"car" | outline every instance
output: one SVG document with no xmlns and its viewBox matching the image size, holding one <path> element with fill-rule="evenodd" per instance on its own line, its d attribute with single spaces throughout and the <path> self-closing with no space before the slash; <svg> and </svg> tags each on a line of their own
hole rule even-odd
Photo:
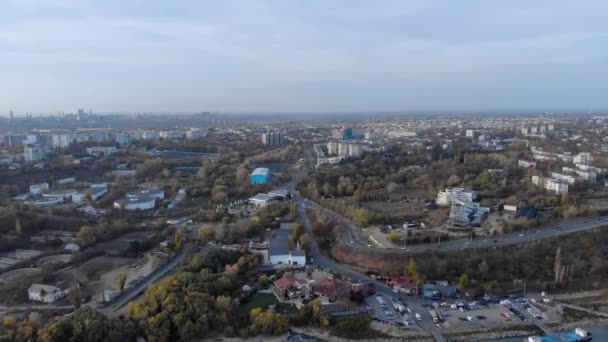
<svg viewBox="0 0 608 342">
<path fill-rule="evenodd" d="M 500 240 L 495 240 L 497 239 L 493 240 L 494 243 L 498 243 L 499 241 Z"/>
<path fill-rule="evenodd" d="M 522 233 L 517 236 L 522 237 L 525 235 Z"/>
<path fill-rule="evenodd" d="M 422 319 L 420 314 L 419 313 L 415 313 L 415 317 L 417 321 L 421 321 Z"/>
</svg>

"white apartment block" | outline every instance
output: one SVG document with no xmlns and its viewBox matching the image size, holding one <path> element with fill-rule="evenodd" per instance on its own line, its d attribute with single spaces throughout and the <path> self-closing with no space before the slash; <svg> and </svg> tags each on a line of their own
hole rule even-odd
<svg viewBox="0 0 608 342">
<path fill-rule="evenodd" d="M 563 182 L 556 179 L 550 178 L 546 178 L 538 176 L 532 176 L 532 182 L 533 184 L 546 190 L 555 192 L 555 194 L 561 194 L 568 193 L 568 183 Z"/>
<path fill-rule="evenodd" d="M 597 180 L 597 173 L 590 171 L 585 171 L 572 168 L 568 167 L 564 167 L 563 166 L 562 171 L 576 174 L 578 178 L 578 180 L 590 182 L 596 182 Z"/>
<path fill-rule="evenodd" d="M 565 182 L 569 184 L 574 184 L 576 181 L 576 177 L 572 175 L 561 174 L 556 172 L 551 172 L 551 178 L 555 179 L 559 181 Z"/>
<path fill-rule="evenodd" d="M 587 152 L 582 152 L 584 153 L 580 153 L 573 157 L 573 162 L 576 164 L 583 164 L 588 165 L 594 162 L 594 158 L 591 154 Z"/>
</svg>

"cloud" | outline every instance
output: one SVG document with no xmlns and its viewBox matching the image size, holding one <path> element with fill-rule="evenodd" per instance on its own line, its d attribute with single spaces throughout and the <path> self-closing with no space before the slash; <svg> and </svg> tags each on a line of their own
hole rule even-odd
<svg viewBox="0 0 608 342">
<path fill-rule="evenodd" d="M 306 111 L 444 109 L 579 107 L 607 108 L 606 100 L 594 89 L 607 88 L 603 77 L 607 71 L 608 3 L 591 0 L 582 4 L 563 1 L 512 1 L 499 3 L 484 1 L 385 1 L 374 4 L 364 1 L 232 1 L 210 2 L 186 1 L 90 1 L 58 0 L 53 2 L 13 0 L 7 2 L 0 14 L 0 72 L 8 86 L 0 95 L 0 104 L 29 111 L 69 110 L 77 106 L 94 107 L 101 111 L 189 111 L 215 109 L 230 111 Z"/>
</svg>

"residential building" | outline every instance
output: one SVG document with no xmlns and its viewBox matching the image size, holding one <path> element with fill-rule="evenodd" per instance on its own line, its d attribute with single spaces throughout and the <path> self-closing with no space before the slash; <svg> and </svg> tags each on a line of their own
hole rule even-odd
<svg viewBox="0 0 608 342">
<path fill-rule="evenodd" d="M 537 176 L 532 176 L 532 183 L 537 186 L 543 189 L 554 192 L 559 195 L 560 194 L 568 193 L 568 183 L 552 178 L 548 178 Z"/>
<path fill-rule="evenodd" d="M 475 137 L 475 130 L 469 129 L 468 128 L 465 132 L 466 137 L 473 138 Z"/>
<path fill-rule="evenodd" d="M 320 297 L 329 299 L 331 301 L 335 300 L 348 294 L 349 290 L 348 285 L 344 282 L 337 279 L 332 276 L 327 276 L 315 282 L 312 287 L 312 293 Z"/>
<path fill-rule="evenodd" d="M 118 152 L 117 148 L 113 146 L 98 146 L 94 147 L 90 147 L 86 149 L 86 153 L 97 157 L 101 155 L 110 155 Z"/>
<path fill-rule="evenodd" d="M 250 181 L 252 185 L 259 184 L 265 184 L 269 182 L 271 174 L 269 169 L 267 168 L 255 168 L 250 177 Z"/>
<path fill-rule="evenodd" d="M 535 168 L 536 166 L 536 162 L 532 160 L 528 160 L 520 159 L 518 161 L 518 165 L 519 167 L 528 168 Z"/>
<path fill-rule="evenodd" d="M 269 131 L 267 132 L 262 134 L 261 138 L 264 145 L 281 145 L 282 143 L 282 136 L 280 132 L 277 132 Z"/>
<path fill-rule="evenodd" d="M 53 134 L 52 137 L 52 144 L 53 148 L 63 148 L 69 146 L 72 142 L 73 139 L 71 135 L 67 134 Z"/>
<path fill-rule="evenodd" d="M 573 157 L 573 162 L 576 164 L 581 164 L 588 165 L 594 162 L 594 158 L 591 154 L 587 152 L 582 152 L 584 153 L 580 153 Z"/>
<path fill-rule="evenodd" d="M 33 162 L 45 159 L 47 154 L 47 146 L 43 144 L 30 144 L 24 146 L 24 158 L 26 162 Z"/>
<path fill-rule="evenodd" d="M 565 182 L 569 184 L 574 184 L 576 180 L 576 177 L 572 175 L 561 174 L 556 172 L 551 172 L 551 178 L 556 179 L 556 180 Z"/>
<path fill-rule="evenodd" d="M 283 302 L 296 299 L 308 299 L 310 296 L 310 286 L 308 281 L 304 279 L 297 279 L 292 275 L 286 273 L 283 277 L 277 280 L 273 283 L 274 294 L 280 302 Z"/>
</svg>

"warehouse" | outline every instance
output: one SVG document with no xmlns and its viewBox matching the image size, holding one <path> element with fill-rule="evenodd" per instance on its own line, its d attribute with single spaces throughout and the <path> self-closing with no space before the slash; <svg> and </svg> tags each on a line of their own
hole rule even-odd
<svg viewBox="0 0 608 342">
<path fill-rule="evenodd" d="M 269 182 L 270 180 L 270 170 L 267 168 L 255 168 L 250 177 L 250 181 L 252 185 L 259 184 L 265 184 Z"/>
</svg>

